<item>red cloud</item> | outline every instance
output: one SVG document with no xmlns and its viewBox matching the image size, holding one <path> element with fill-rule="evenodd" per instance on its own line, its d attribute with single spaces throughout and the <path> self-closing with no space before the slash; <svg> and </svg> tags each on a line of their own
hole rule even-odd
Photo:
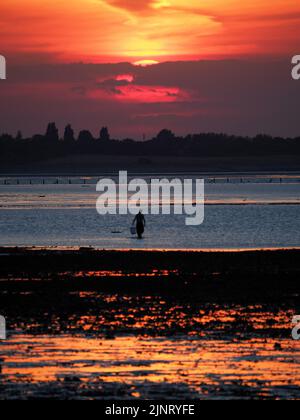
<svg viewBox="0 0 300 420">
<path fill-rule="evenodd" d="M 114 90 L 111 86 L 110 90 L 104 89 L 95 89 L 88 92 L 87 97 L 94 99 L 104 99 L 105 97 L 124 102 L 151 103 L 165 103 L 180 102 L 188 99 L 189 95 L 187 92 L 177 87 L 153 86 L 140 85 L 124 84 L 115 86 Z"/>
<path fill-rule="evenodd" d="M 173 86 L 156 85 L 139 83 L 135 83 L 135 75 L 129 73 L 127 74 L 120 74 L 110 78 L 98 79 L 97 80 L 95 85 L 86 90 L 86 96 L 93 99 L 104 100 L 102 99 L 126 102 L 149 103 L 165 103 L 180 102 L 184 100 L 191 100 L 191 98 L 187 91 L 179 87 Z"/>
<path fill-rule="evenodd" d="M 122 100 L 129 102 L 154 103 L 161 103 L 176 102 L 181 101 L 187 98 L 187 93 L 183 91 L 176 87 L 172 87 L 156 86 L 152 87 L 146 86 L 131 85 L 129 86 L 124 86 L 120 88 L 121 94 L 117 95 L 117 99 Z"/>
<path fill-rule="evenodd" d="M 124 74 L 120 75 L 117 75 L 116 77 L 116 81 L 127 81 L 125 82 L 132 83 L 134 80 L 134 76 L 131 74 Z"/>
</svg>

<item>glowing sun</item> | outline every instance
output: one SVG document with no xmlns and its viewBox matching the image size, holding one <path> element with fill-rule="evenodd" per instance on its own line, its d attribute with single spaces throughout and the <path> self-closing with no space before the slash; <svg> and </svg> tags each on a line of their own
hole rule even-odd
<svg viewBox="0 0 300 420">
<path fill-rule="evenodd" d="M 145 59 L 147 60 L 140 60 L 133 63 L 136 67 L 137 66 L 145 67 L 159 64 L 159 62 L 155 60 L 149 60 Z"/>
</svg>

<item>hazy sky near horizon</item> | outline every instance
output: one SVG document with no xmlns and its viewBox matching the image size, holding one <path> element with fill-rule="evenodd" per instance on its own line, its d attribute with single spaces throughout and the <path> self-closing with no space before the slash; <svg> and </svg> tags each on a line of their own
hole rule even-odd
<svg viewBox="0 0 300 420">
<path fill-rule="evenodd" d="M 291 80 L 291 57 L 300 53 L 300 5 L 298 0 L 188 0 L 61 0 L 11 0 L 0 3 L 0 54 L 6 55 L 8 81 L 0 81 L 0 130 L 15 133 L 19 128 L 26 134 L 43 132 L 48 121 L 56 120 L 61 128 L 67 123 L 72 123 L 76 129 L 89 128 L 95 133 L 101 125 L 109 125 L 115 136 L 141 138 L 143 133 L 150 137 L 161 128 L 168 127 L 181 134 L 203 131 L 225 131 L 231 133 L 252 135 L 262 131 L 275 135 L 300 135 L 297 113 L 300 105 L 300 83 Z M 142 61 L 159 63 L 149 67 L 131 65 Z"/>
</svg>

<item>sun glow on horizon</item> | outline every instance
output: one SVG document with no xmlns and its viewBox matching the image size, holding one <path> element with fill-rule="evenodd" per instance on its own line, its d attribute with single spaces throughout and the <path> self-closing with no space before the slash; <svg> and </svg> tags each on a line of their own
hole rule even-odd
<svg viewBox="0 0 300 420">
<path fill-rule="evenodd" d="M 138 63 L 142 60 L 146 65 L 149 57 L 171 61 L 177 60 L 179 56 L 185 60 L 224 57 L 238 57 L 248 55 L 280 55 L 296 51 L 300 34 L 300 6 L 298 0 L 273 0 L 271 5 L 267 0 L 245 0 L 242 4 L 237 0 L 203 0 L 200 5 L 198 0 L 153 0 L 75 0 L 71 2 L 66 0 L 56 1 L 45 0 L 41 3 L 34 0 L 10 0 L 10 2 L 2 2 L 0 6 L 0 36 L 5 42 L 3 53 L 18 56 L 20 61 L 27 55 L 35 56 L 37 60 L 67 61 L 106 62 L 108 57 L 111 62 L 125 58 Z"/>
<path fill-rule="evenodd" d="M 134 62 L 133 65 L 136 66 L 146 67 L 149 66 L 158 65 L 159 63 L 159 61 L 147 59 L 143 60 L 139 60 Z"/>
</svg>

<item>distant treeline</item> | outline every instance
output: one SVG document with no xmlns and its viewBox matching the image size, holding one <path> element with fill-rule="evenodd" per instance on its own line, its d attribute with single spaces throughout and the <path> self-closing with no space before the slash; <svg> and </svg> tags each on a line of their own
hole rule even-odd
<svg viewBox="0 0 300 420">
<path fill-rule="evenodd" d="M 104 127 L 100 130 L 99 136 L 95 138 L 88 130 L 81 131 L 76 139 L 72 126 L 68 125 L 65 129 L 62 139 L 55 123 L 49 123 L 45 135 L 35 135 L 31 138 L 24 138 L 20 132 L 15 137 L 5 134 L 0 137 L 0 162 L 7 164 L 35 162 L 77 154 L 95 154 L 123 156 L 162 156 L 213 157 L 256 156 L 300 155 L 300 138 L 280 138 L 263 135 L 259 135 L 253 138 L 210 133 L 196 134 L 178 138 L 171 130 L 163 129 L 156 137 L 146 141 L 140 142 L 131 139 L 117 140 L 111 139 L 108 128 Z"/>
</svg>

